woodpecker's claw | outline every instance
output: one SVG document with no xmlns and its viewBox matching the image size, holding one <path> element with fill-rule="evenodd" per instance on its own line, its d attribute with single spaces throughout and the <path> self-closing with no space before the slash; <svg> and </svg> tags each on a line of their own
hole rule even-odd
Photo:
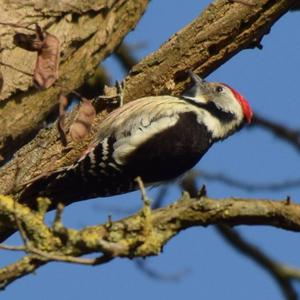
<svg viewBox="0 0 300 300">
<path fill-rule="evenodd" d="M 123 93 L 125 84 L 124 81 L 116 81 L 116 86 L 119 98 L 119 106 L 122 107 L 123 105 L 124 100 Z"/>
</svg>

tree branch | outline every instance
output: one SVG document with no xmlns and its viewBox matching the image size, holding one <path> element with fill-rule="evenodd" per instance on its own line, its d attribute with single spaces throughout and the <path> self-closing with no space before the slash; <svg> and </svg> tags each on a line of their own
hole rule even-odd
<svg viewBox="0 0 300 300">
<path fill-rule="evenodd" d="M 44 91 L 40 91 L 32 88 L 32 78 L 11 68 L 3 67 L 4 85 L 0 100 L 0 155 L 5 158 L 13 154 L 16 149 L 31 139 L 42 126 L 47 116 L 57 108 L 57 99 L 62 86 L 69 91 L 78 88 L 104 58 L 108 56 L 122 40 L 127 33 L 132 30 L 145 11 L 149 0 L 129 0 L 108 1 L 100 0 L 95 5 L 95 1 L 76 1 L 70 5 L 67 1 L 61 1 L 59 5 L 52 5 L 48 1 L 46 5 L 44 0 L 28 2 L 25 7 L 21 1 L 2 1 L 0 7 L 1 22 L 0 29 L 0 36 L 6 36 L 1 42 L 2 52 L 1 59 L 7 64 L 23 70 L 32 72 L 36 54 L 20 49 L 13 44 L 13 37 L 16 27 L 2 25 L 6 22 L 25 25 L 37 23 L 41 23 L 45 29 L 59 38 L 61 46 L 60 78 L 58 84 Z"/>
<path fill-rule="evenodd" d="M 300 270 L 294 269 L 273 260 L 266 254 L 257 247 L 244 239 L 235 229 L 231 228 L 225 223 L 221 223 L 216 226 L 217 230 L 224 239 L 233 247 L 238 251 L 250 258 L 270 273 L 272 277 L 276 280 L 287 300 L 297 300 L 297 294 L 292 284 L 291 280 L 296 279 L 300 281 Z M 195 177 L 192 173 L 191 175 L 185 178 L 181 183 L 182 187 L 189 191 L 190 195 L 196 197 L 199 192 L 197 192 Z M 290 201 L 288 198 L 286 201 L 286 205 L 290 205 Z M 203 187 L 202 192 L 206 193 L 205 187 Z"/>
<path fill-rule="evenodd" d="M 255 114 L 252 125 L 255 126 L 259 126 L 271 132 L 276 136 L 281 139 L 290 144 L 299 152 L 300 152 L 300 130 L 294 130 L 284 125 L 274 121 L 269 120 L 264 117 Z"/>
<path fill-rule="evenodd" d="M 297 280 L 299 280 L 300 270 L 293 269 L 286 266 L 273 260 L 269 257 L 256 246 L 244 240 L 239 234 L 236 230 L 234 230 L 223 224 L 216 227 L 219 232 L 223 238 L 227 241 L 238 251 L 254 260 L 255 262 L 269 272 L 269 273 L 274 279 L 278 284 L 283 294 L 287 300 L 297 300 L 298 298 L 297 294 L 293 287 L 291 280 L 293 277 L 292 273 L 296 275 Z"/>
<path fill-rule="evenodd" d="M 114 222 L 110 221 L 106 224 L 87 227 L 81 230 L 67 229 L 60 224 L 50 228 L 45 225 L 43 220 L 44 208 L 40 211 L 36 212 L 31 211 L 23 205 L 16 203 L 16 211 L 14 207 L 14 199 L 4 196 L 0 196 L 0 210 L 2 215 L 6 215 L 7 219 L 13 222 L 15 211 L 29 240 L 29 255 L 12 265 L 8 266 L 0 271 L 0 281 L 3 288 L 14 280 L 31 272 L 35 269 L 49 261 L 57 260 L 62 261 L 72 261 L 69 256 L 78 257 L 90 253 L 99 253 L 111 257 L 142 257 L 156 255 L 160 253 L 163 247 L 170 239 L 181 231 L 194 226 L 206 226 L 214 224 L 226 224 L 230 226 L 245 225 L 267 225 L 291 231 L 300 232 L 300 205 L 285 201 L 246 199 L 230 198 L 217 200 L 206 197 L 192 198 L 185 192 L 181 199 L 167 207 L 149 211 L 149 207 L 145 206 L 140 212 L 127 218 Z"/>
<path fill-rule="evenodd" d="M 187 79 L 186 70 L 191 69 L 205 77 L 227 61 L 233 56 L 244 49 L 257 47 L 265 34 L 269 33 L 272 25 L 296 2 L 292 0 L 267 1 L 269 0 L 251 1 L 256 5 L 250 6 L 239 3 L 232 3 L 229 1 L 217 0 L 205 10 L 190 24 L 178 32 L 157 51 L 148 56 L 138 64 L 132 68 L 125 82 L 125 102 L 148 95 L 169 94 L 179 94 L 187 86 Z"/>
<path fill-rule="evenodd" d="M 206 180 L 219 182 L 226 185 L 244 190 L 249 192 L 258 191 L 277 191 L 286 190 L 292 188 L 300 188 L 300 179 L 283 180 L 279 182 L 259 183 L 254 183 L 243 181 L 225 174 L 221 173 L 215 173 L 201 169 L 200 171 L 190 171 L 197 176 L 201 177 Z"/>
</svg>

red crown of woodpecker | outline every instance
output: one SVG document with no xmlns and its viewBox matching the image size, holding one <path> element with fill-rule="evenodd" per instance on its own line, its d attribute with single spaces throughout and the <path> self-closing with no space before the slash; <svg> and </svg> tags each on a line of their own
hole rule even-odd
<svg viewBox="0 0 300 300">
<path fill-rule="evenodd" d="M 240 104 L 242 108 L 244 116 L 248 124 L 249 123 L 250 123 L 252 119 L 253 115 L 253 112 L 247 100 L 241 94 L 231 87 L 226 84 L 222 83 L 230 89 L 237 100 Z"/>
</svg>

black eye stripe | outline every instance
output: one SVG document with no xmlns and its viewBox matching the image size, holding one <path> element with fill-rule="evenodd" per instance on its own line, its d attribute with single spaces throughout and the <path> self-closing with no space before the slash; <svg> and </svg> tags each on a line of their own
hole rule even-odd
<svg viewBox="0 0 300 300">
<path fill-rule="evenodd" d="M 221 109 L 217 107 L 215 103 L 211 101 L 207 103 L 196 102 L 190 99 L 184 98 L 185 101 L 188 102 L 193 105 L 206 110 L 207 111 L 212 115 L 216 117 L 226 123 L 226 122 L 230 122 L 236 118 L 234 114 L 231 112 L 224 111 Z"/>
</svg>

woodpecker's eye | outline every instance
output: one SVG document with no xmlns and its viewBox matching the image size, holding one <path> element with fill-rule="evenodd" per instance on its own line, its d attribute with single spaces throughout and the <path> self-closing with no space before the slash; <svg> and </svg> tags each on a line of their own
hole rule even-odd
<svg viewBox="0 0 300 300">
<path fill-rule="evenodd" d="M 216 88 L 216 92 L 221 93 L 223 91 L 223 87 L 221 86 L 217 86 Z"/>
</svg>

